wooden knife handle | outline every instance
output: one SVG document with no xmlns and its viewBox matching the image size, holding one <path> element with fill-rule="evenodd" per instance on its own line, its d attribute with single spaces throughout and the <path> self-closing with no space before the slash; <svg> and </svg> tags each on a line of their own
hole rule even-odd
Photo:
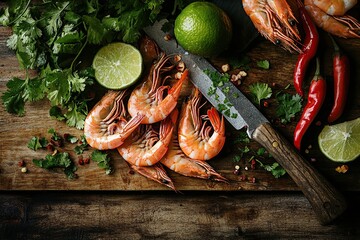
<svg viewBox="0 0 360 240">
<path fill-rule="evenodd" d="M 319 174 L 311 164 L 299 155 L 295 149 L 287 140 L 274 130 L 274 128 L 268 123 L 264 123 L 255 130 L 252 137 L 255 140 L 266 148 L 277 161 L 287 172 L 294 181 L 300 188 L 309 201 L 313 208 L 321 223 L 325 225 L 331 222 L 345 211 L 347 205 L 345 200 L 341 193 L 334 188 L 323 176 Z"/>
</svg>

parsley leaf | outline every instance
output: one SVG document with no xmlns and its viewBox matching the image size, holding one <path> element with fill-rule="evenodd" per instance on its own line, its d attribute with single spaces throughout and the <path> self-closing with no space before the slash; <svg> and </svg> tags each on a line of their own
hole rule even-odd
<svg viewBox="0 0 360 240">
<path fill-rule="evenodd" d="M 37 166 L 46 169 L 60 168 L 64 168 L 64 172 L 68 178 L 68 179 L 72 179 L 76 178 L 76 176 L 75 172 L 77 169 L 76 167 L 70 158 L 69 154 L 67 152 L 63 152 L 61 153 L 56 153 L 55 155 L 51 155 L 51 154 L 46 155 L 45 159 L 33 159 L 33 163 Z"/>
<path fill-rule="evenodd" d="M 254 100 L 259 106 L 261 102 L 261 100 L 270 98 L 272 95 L 272 89 L 265 83 L 254 83 L 249 86 L 249 89 L 254 98 Z"/>
<path fill-rule="evenodd" d="M 284 94 L 278 94 L 277 96 L 277 100 L 279 104 L 276 110 L 276 114 L 280 119 L 283 124 L 290 122 L 293 117 L 295 117 L 296 114 L 301 111 L 302 107 L 302 99 L 300 95 L 298 94 L 293 95 L 286 93 L 282 93 Z"/>
<path fill-rule="evenodd" d="M 105 169 L 105 172 L 108 176 L 111 172 L 112 174 L 113 169 L 111 165 L 110 164 L 111 159 L 108 155 L 107 153 L 98 150 L 94 150 L 92 153 L 91 158 L 93 161 L 97 162 L 97 165 L 101 168 Z"/>
</svg>

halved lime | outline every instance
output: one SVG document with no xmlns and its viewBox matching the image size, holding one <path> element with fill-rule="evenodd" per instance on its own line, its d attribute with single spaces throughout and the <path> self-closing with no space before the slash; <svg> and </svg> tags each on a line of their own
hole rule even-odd
<svg viewBox="0 0 360 240">
<path fill-rule="evenodd" d="M 96 54 L 93 60 L 93 67 L 95 70 L 95 77 L 98 82 L 103 86 L 109 89 L 123 89 L 133 84 L 140 76 L 143 68 L 143 64 L 142 57 L 138 49 L 131 45 L 124 43 L 118 42 L 109 44 L 101 48 Z"/>
<path fill-rule="evenodd" d="M 318 137 L 319 146 L 322 153 L 326 156 L 331 160 L 337 162 L 348 162 L 356 159 L 360 154 L 360 118 L 350 121 L 345 122 L 334 125 L 326 125 L 321 132 Z"/>
</svg>

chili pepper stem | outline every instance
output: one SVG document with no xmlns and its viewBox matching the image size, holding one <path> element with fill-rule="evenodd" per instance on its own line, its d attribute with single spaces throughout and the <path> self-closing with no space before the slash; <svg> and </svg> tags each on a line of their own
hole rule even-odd
<svg viewBox="0 0 360 240">
<path fill-rule="evenodd" d="M 335 53 L 340 53 L 340 49 L 338 45 L 332 36 L 329 34 L 331 40 L 334 48 Z"/>
<path fill-rule="evenodd" d="M 316 59 L 316 69 L 314 75 L 314 79 L 316 79 L 317 80 L 320 75 L 320 62 L 318 56 Z"/>
</svg>

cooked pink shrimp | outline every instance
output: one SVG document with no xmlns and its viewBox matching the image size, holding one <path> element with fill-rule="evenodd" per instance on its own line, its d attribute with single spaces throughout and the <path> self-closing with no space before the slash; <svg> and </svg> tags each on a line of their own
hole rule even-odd
<svg viewBox="0 0 360 240">
<path fill-rule="evenodd" d="M 157 182 L 171 188 L 172 189 L 176 191 L 174 184 L 172 180 L 167 174 L 165 170 L 161 164 L 158 163 L 152 166 L 148 166 L 144 167 L 128 164 L 131 169 L 147 178 Z"/>
<path fill-rule="evenodd" d="M 193 95 L 183 107 L 181 112 L 178 130 L 179 145 L 183 152 L 190 158 L 198 160 L 208 160 L 216 156 L 221 150 L 225 142 L 225 123 L 223 115 L 221 121 L 218 113 L 214 107 L 208 110 L 207 113 L 209 120 L 212 126 L 207 126 L 207 120 L 203 124 L 200 114 L 200 108 L 201 93 L 196 87 Z M 211 135 L 210 137 L 211 131 L 213 131 Z"/>
<path fill-rule="evenodd" d="M 177 133 L 176 128 L 175 128 L 172 135 L 172 140 L 169 145 L 169 148 L 167 152 L 160 162 L 162 164 L 168 168 L 180 174 L 185 176 L 198 178 L 205 179 L 211 179 L 216 181 L 220 181 L 227 182 L 226 178 L 223 177 L 212 168 L 209 164 L 204 161 L 197 160 L 191 159 L 184 154 L 179 145 Z M 171 119 L 174 126 L 177 125 L 178 110 L 174 108 L 174 112 L 171 114 L 172 118 Z"/>
<path fill-rule="evenodd" d="M 354 18 L 348 15 L 344 15 L 347 11 L 357 4 L 357 0 L 326 0 L 322 1 L 316 0 L 305 0 L 305 7 L 309 14 L 312 18 L 318 27 L 329 33 L 340 37 L 347 38 L 360 38 L 360 23 Z"/>
<path fill-rule="evenodd" d="M 167 117 L 177 105 L 177 101 L 179 97 L 182 86 L 187 77 L 188 72 L 186 69 L 183 73 L 181 78 L 171 87 L 162 85 L 161 73 L 171 70 L 174 66 L 166 67 L 163 66 L 169 61 L 170 57 L 166 57 L 165 54 L 162 54 L 158 62 L 151 68 L 150 73 L 146 80 L 135 88 L 131 94 L 128 103 L 128 110 L 130 115 L 133 116 L 137 115 L 139 113 L 145 115 L 144 119 L 142 120 L 142 124 L 149 124 L 161 121 Z M 167 94 L 164 98 L 164 94 L 167 89 Z"/>
<path fill-rule="evenodd" d="M 298 22 L 295 17 L 289 4 L 284 0 L 242 0 L 243 6 L 246 13 L 250 18 L 254 25 L 257 29 L 262 35 L 273 43 L 277 45 L 281 45 L 285 49 L 291 52 L 295 51 L 297 52 L 301 52 L 300 46 L 298 46 L 300 38 L 298 28 L 297 30 L 296 23 Z"/>
<path fill-rule="evenodd" d="M 314 5 L 316 6 L 329 15 L 336 16 L 341 16 L 345 15 L 345 13 L 357 4 L 357 0 L 306 0 L 305 3 L 307 5 Z"/>
<path fill-rule="evenodd" d="M 136 166 L 151 166 L 159 162 L 168 150 L 168 146 L 171 140 L 171 137 L 174 127 L 170 119 L 171 115 L 162 121 L 161 120 L 159 134 L 153 129 L 152 125 L 141 125 L 138 132 L 135 133 L 129 138 L 117 149 L 121 156 L 129 163 Z"/>
<path fill-rule="evenodd" d="M 140 124 L 144 116 L 139 113 L 128 121 L 126 119 L 126 110 L 123 102 L 126 91 L 108 91 L 102 98 L 93 108 L 86 117 L 84 127 L 84 133 L 87 143 L 92 147 L 100 150 L 113 149 L 119 147 L 125 140 Z"/>
</svg>

